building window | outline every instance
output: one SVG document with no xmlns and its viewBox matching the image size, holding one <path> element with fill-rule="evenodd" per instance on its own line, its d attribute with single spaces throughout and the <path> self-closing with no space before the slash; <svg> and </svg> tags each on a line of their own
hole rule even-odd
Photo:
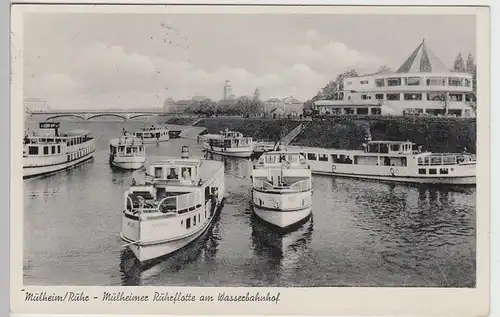
<svg viewBox="0 0 500 317">
<path fill-rule="evenodd" d="M 375 97 L 376 100 L 383 100 L 384 98 L 384 94 L 376 94 Z"/>
<path fill-rule="evenodd" d="M 430 86 L 445 86 L 445 78 L 441 77 L 431 77 L 427 79 L 427 85 Z"/>
<path fill-rule="evenodd" d="M 406 84 L 408 86 L 416 86 L 420 85 L 420 78 L 418 77 L 407 77 L 409 78 L 405 78 Z"/>
<path fill-rule="evenodd" d="M 314 160 L 314 162 L 317 158 L 316 159 L 316 154 L 314 153 L 307 153 L 307 160 Z"/>
<path fill-rule="evenodd" d="M 444 101 L 444 97 L 443 93 L 435 92 L 431 93 L 427 93 L 427 100 L 432 101 Z"/>
<path fill-rule="evenodd" d="M 449 100 L 452 101 L 463 101 L 463 94 L 454 94 L 450 93 L 449 96 Z"/>
<path fill-rule="evenodd" d="M 418 169 L 418 174 L 426 174 L 426 169 Z"/>
<path fill-rule="evenodd" d="M 457 87 L 458 86 L 462 86 L 462 80 L 459 78 L 450 77 L 448 80 L 448 84 L 449 86 L 453 86 Z"/>
<path fill-rule="evenodd" d="M 375 85 L 378 87 L 384 87 L 385 85 L 385 80 L 383 79 L 376 79 L 375 81 Z"/>
<path fill-rule="evenodd" d="M 400 94 L 398 93 L 394 93 L 396 94 L 387 94 L 387 100 L 400 100 Z"/>
<path fill-rule="evenodd" d="M 420 93 L 405 93 L 404 96 L 404 100 L 422 100 L 422 94 Z"/>
<path fill-rule="evenodd" d="M 363 115 L 367 115 L 368 113 L 368 108 L 358 108 L 357 110 L 357 114 Z"/>
<path fill-rule="evenodd" d="M 320 161 L 328 161 L 328 155 L 326 154 L 319 154 L 318 159 Z"/>
<path fill-rule="evenodd" d="M 401 84 L 401 78 L 388 78 L 387 80 L 388 86 L 400 86 Z"/>
<path fill-rule="evenodd" d="M 39 151 L 38 152 L 38 147 L 36 146 L 30 146 L 29 145 L 28 150 L 29 155 L 38 155 Z"/>
<path fill-rule="evenodd" d="M 438 174 L 437 173 L 437 169 L 429 169 L 429 174 L 434 175 Z"/>
<path fill-rule="evenodd" d="M 368 80 L 363 80 L 359 82 L 362 84 L 368 84 Z"/>
</svg>

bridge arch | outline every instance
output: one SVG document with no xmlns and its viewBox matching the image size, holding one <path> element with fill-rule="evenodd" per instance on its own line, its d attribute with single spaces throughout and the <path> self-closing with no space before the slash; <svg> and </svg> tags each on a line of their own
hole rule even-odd
<svg viewBox="0 0 500 317">
<path fill-rule="evenodd" d="M 48 117 L 45 121 L 50 121 L 50 120 L 59 118 L 64 117 L 69 117 L 78 118 L 82 120 L 84 120 L 86 119 L 82 116 L 71 114 L 62 114 L 60 115 L 56 115 Z"/>
<path fill-rule="evenodd" d="M 108 116 L 117 117 L 123 119 L 125 121 L 128 119 L 124 116 L 118 114 L 108 113 L 103 113 L 94 115 L 88 117 L 87 120 L 90 120 L 95 118 Z"/>
<path fill-rule="evenodd" d="M 158 114 L 150 113 L 146 113 L 142 114 L 130 115 L 129 119 L 133 119 L 142 117 L 155 116 L 153 117 L 159 116 Z"/>
</svg>

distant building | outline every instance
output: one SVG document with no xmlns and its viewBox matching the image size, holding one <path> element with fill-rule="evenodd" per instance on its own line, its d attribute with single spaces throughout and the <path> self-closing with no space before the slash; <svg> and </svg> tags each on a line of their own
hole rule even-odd
<svg viewBox="0 0 500 317">
<path fill-rule="evenodd" d="M 254 98 L 253 96 L 254 101 L 260 101 L 260 93 L 259 89 L 255 89 L 254 94 Z"/>
<path fill-rule="evenodd" d="M 233 95 L 232 90 L 232 86 L 230 81 L 228 80 L 226 80 L 225 83 L 223 90 L 223 100 L 230 100 L 230 96 L 232 96 Z"/>
<path fill-rule="evenodd" d="M 472 74 L 451 72 L 436 56 L 427 46 L 424 39 L 395 73 L 386 73 L 348 78 L 344 78 L 344 91 L 340 91 L 334 96 L 334 100 L 319 100 L 314 103 L 315 108 L 322 114 L 376 114 L 405 115 L 409 114 L 416 115 L 453 115 L 463 117 L 476 116 L 471 104 L 473 99 Z"/>
<path fill-rule="evenodd" d="M 236 95 L 235 94 L 231 94 L 228 98 L 227 100 L 235 100 L 236 99 Z"/>
<path fill-rule="evenodd" d="M 184 113 L 186 109 L 192 102 L 192 100 L 181 100 L 175 101 L 171 98 L 169 98 L 165 100 L 163 107 L 164 112 L 171 113 L 175 113 L 179 114 L 180 113 Z"/>
<path fill-rule="evenodd" d="M 303 111 L 303 103 L 294 98 L 295 97 L 290 96 L 282 99 L 276 98 L 270 98 L 264 102 L 264 109 L 266 113 L 277 113 L 273 110 L 280 109 L 279 113 L 286 115 L 299 116 Z"/>
<path fill-rule="evenodd" d="M 193 96 L 191 100 L 196 101 L 200 101 L 200 102 L 204 100 L 209 99 L 208 97 L 200 95 L 195 95 L 197 96 Z"/>
<path fill-rule="evenodd" d="M 28 98 L 24 99 L 24 107 L 26 111 L 33 112 L 42 112 L 50 110 L 50 107 L 46 101 L 38 98 Z"/>
</svg>

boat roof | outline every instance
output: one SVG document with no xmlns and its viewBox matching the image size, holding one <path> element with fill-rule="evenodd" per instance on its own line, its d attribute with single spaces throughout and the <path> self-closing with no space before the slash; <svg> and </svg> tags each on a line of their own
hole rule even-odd
<svg viewBox="0 0 500 317">
<path fill-rule="evenodd" d="M 135 132 L 144 131 L 150 131 L 155 130 L 166 129 L 168 128 L 164 125 L 153 125 L 149 126 L 144 126 L 134 129 Z"/>
<path fill-rule="evenodd" d="M 221 139 L 231 139 L 252 138 L 250 137 L 246 137 L 242 134 L 238 132 L 239 134 L 240 135 L 235 135 L 228 137 L 230 136 L 219 134 L 207 134 L 203 135 L 204 138 Z"/>
<path fill-rule="evenodd" d="M 376 140 L 372 141 L 368 141 L 367 144 L 403 144 L 410 143 L 414 144 L 413 142 L 409 141 L 389 141 L 379 140 Z"/>
<path fill-rule="evenodd" d="M 265 155 L 300 155 L 300 153 L 299 151 L 295 151 L 283 150 L 282 151 L 278 150 L 279 151 L 269 151 L 262 154 Z"/>
<path fill-rule="evenodd" d="M 119 146 L 132 145 L 143 145 L 143 141 L 140 139 L 135 137 L 123 136 L 122 137 L 116 138 L 111 140 L 110 143 L 111 145 L 116 146 L 121 145 Z"/>
</svg>

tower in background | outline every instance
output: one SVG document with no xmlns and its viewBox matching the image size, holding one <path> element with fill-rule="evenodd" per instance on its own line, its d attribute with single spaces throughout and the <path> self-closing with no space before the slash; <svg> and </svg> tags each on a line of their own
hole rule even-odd
<svg viewBox="0 0 500 317">
<path fill-rule="evenodd" d="M 228 80 L 226 80 L 225 83 L 223 90 L 223 100 L 229 100 L 231 95 L 232 95 L 232 86 L 230 81 Z"/>
<path fill-rule="evenodd" d="M 254 94 L 254 98 L 253 96 L 254 101 L 260 101 L 260 92 L 258 88 L 256 90 L 255 88 Z"/>
</svg>

